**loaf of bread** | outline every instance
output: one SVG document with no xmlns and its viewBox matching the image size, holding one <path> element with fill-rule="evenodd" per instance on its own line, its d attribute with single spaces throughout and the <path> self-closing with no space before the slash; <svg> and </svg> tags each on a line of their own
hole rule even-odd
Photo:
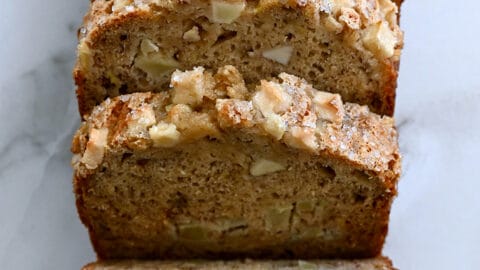
<svg viewBox="0 0 480 270">
<path fill-rule="evenodd" d="M 367 107 L 343 102 L 339 95 L 318 91 L 300 78 L 282 72 L 276 79 L 262 80 L 253 88 L 247 87 L 240 72 L 232 66 L 224 66 L 213 75 L 200 66 L 186 72 L 174 71 L 170 84 L 172 88 L 158 93 L 137 93 L 108 99 L 94 109 L 75 135 L 72 146 L 76 200 L 80 217 L 89 230 L 94 247 L 100 259 L 141 258 L 169 259 L 288 258 L 359 258 L 376 256 L 380 253 L 387 230 L 391 202 L 396 194 L 396 185 L 400 170 L 397 135 L 392 118 L 371 113 Z"/>
<path fill-rule="evenodd" d="M 277 261 L 255 261 L 251 260 L 237 261 L 111 261 L 91 263 L 85 266 L 82 270 L 174 270 L 231 270 L 235 269 L 256 270 L 304 270 L 308 269 L 325 270 L 394 270 L 392 263 L 387 257 L 379 257 L 374 259 L 354 260 L 319 260 L 305 261 L 293 260 L 289 261 L 285 260 Z"/>
<path fill-rule="evenodd" d="M 94 0 L 79 32 L 78 60 L 74 72 L 80 111 L 84 117 L 97 105 L 108 97 L 137 92 L 162 92 L 168 85 L 172 72 L 178 68 L 186 70 L 200 65 L 212 71 L 225 65 L 235 65 L 244 76 L 247 85 L 254 85 L 262 79 L 268 79 L 284 72 L 304 78 L 317 89 L 340 94 L 345 101 L 367 105 L 374 113 L 393 115 L 398 64 L 403 37 L 398 25 L 398 6 L 390 0 L 161 0 Z"/>
</svg>

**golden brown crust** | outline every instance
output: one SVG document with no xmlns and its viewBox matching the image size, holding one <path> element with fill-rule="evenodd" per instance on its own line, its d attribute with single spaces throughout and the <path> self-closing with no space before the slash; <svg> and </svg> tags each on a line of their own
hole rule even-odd
<svg viewBox="0 0 480 270">
<path fill-rule="evenodd" d="M 387 70 L 386 74 L 387 78 L 386 80 L 387 82 L 384 89 L 384 93 L 382 105 L 382 111 L 384 111 L 386 115 L 390 115 L 391 117 L 394 113 L 395 109 L 395 103 L 397 83 L 398 74 L 399 66 L 399 60 L 397 61 L 393 61 L 392 63 Z"/>
<path fill-rule="evenodd" d="M 75 83 L 77 87 L 75 93 L 76 91 L 77 102 L 78 100 L 78 106 L 79 112 L 82 118 L 84 118 L 84 115 L 89 111 L 85 108 L 89 107 L 86 103 L 87 98 L 85 96 L 86 90 L 85 92 L 84 86 L 85 82 L 85 78 L 83 77 L 83 73 L 76 67 L 75 67 L 73 72 L 73 76 Z"/>
<path fill-rule="evenodd" d="M 365 62 L 378 58 L 378 69 L 382 79 L 377 86 L 373 86 L 365 93 L 358 93 L 357 96 L 343 94 L 341 89 L 336 89 L 333 83 L 325 86 L 325 90 L 342 93 L 344 98 L 352 102 L 359 102 L 369 105 L 372 110 L 378 113 L 389 115 L 393 115 L 394 109 L 394 101 L 397 73 L 398 59 L 390 57 L 374 56 L 378 53 L 373 46 L 365 48 L 358 40 L 362 33 L 378 19 L 370 19 L 377 16 L 388 23 L 396 39 L 395 53 L 399 55 L 402 40 L 401 33 L 396 23 L 377 8 L 370 14 L 371 18 L 360 17 L 362 25 L 360 29 L 356 29 L 355 24 L 349 27 L 343 25 L 340 34 L 346 43 L 350 42 L 354 48 L 362 54 Z M 79 32 L 80 43 L 87 43 L 88 47 L 97 50 L 100 42 L 104 42 L 105 33 L 118 30 L 129 24 L 139 24 L 143 21 L 161 21 L 162 16 L 166 16 L 178 9 L 189 8 L 189 2 L 177 0 L 173 1 L 143 1 L 138 4 L 125 0 L 126 5 L 112 12 L 112 6 L 117 1 L 102 1 L 98 0 L 93 2 L 89 12 L 85 18 L 84 25 Z M 357 4 L 353 5 L 346 3 L 350 1 L 334 1 L 333 8 L 324 1 L 317 0 L 315 1 L 259 1 L 249 1 L 243 16 L 247 17 L 252 16 L 259 10 L 265 11 L 279 9 L 290 10 L 297 9 L 310 21 L 312 27 L 323 23 L 323 17 L 329 16 L 338 17 L 345 10 L 359 10 L 363 8 Z M 114 92 L 94 90 L 92 85 L 100 85 L 99 79 L 92 81 L 87 69 L 77 64 L 74 74 L 74 78 L 77 85 L 77 94 L 79 98 L 79 106 L 82 116 L 90 113 L 92 107 L 107 97 L 118 95 Z M 384 5 L 391 4 L 390 0 L 378 2 Z M 316 86 L 322 82 L 312 82 Z M 302 76 L 307 76 L 307 74 L 295 74 Z M 323 16 L 320 21 L 319 12 Z M 338 21 L 333 23 L 341 25 Z M 347 21 L 343 24 L 349 25 Z"/>
<path fill-rule="evenodd" d="M 128 260 L 124 261 L 103 261 L 92 263 L 84 266 L 83 270 L 124 270 L 163 269 L 168 270 L 172 269 L 179 270 L 196 269 L 200 270 L 233 269 L 267 269 L 271 270 L 278 269 L 329 269 L 372 270 L 394 270 L 391 260 L 386 257 L 376 257 L 378 258 L 359 260 L 323 260 L 299 261 L 295 260 L 289 261 L 285 260 L 273 261 L 250 260 L 236 261 L 132 261 Z"/>
<path fill-rule="evenodd" d="M 168 0 L 164 1 L 152 0 L 145 0 L 139 3 L 129 0 L 118 0 L 114 1 L 96 0 L 92 4 L 88 12 L 84 18 L 84 26 L 87 32 L 91 31 L 95 27 L 103 26 L 110 19 L 119 20 L 123 20 L 127 17 L 122 18 L 118 18 L 118 15 L 134 16 L 150 14 L 150 12 L 171 12 L 183 6 L 191 5 L 190 1 L 180 0 Z M 322 12 L 330 13 L 346 8 L 350 8 L 359 9 L 363 8 L 363 1 L 339 1 L 309 0 L 305 1 L 301 0 L 290 0 L 286 1 L 274 0 L 253 0 L 247 3 L 258 10 L 254 12 L 259 12 L 259 8 L 263 12 L 269 9 L 282 8 L 298 9 L 312 20 L 315 20 L 315 13 Z M 385 7 L 393 1 L 397 6 L 401 6 L 402 0 L 383 0 L 375 4 Z M 382 9 L 375 9 L 370 16 L 382 16 Z M 116 10 L 112 9 L 116 2 L 124 3 Z M 86 33 L 81 33 L 80 38 L 84 37 Z M 226 2 L 242 2 L 240 1 L 234 1 L 226 0 Z M 367 25 L 373 22 L 367 21 Z"/>
</svg>

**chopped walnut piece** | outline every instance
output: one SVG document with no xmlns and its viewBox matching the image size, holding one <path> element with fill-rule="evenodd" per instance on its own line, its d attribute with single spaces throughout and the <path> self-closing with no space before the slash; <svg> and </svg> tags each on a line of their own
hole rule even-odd
<svg viewBox="0 0 480 270">
<path fill-rule="evenodd" d="M 378 0 L 381 11 L 384 15 L 384 17 L 391 25 L 395 25 L 397 21 L 397 17 L 398 9 L 397 5 L 390 0 Z"/>
<path fill-rule="evenodd" d="M 318 148 L 317 140 L 315 134 L 315 130 L 312 128 L 306 127 L 292 126 L 284 138 L 287 144 L 294 148 L 303 149 L 314 151 Z"/>
<path fill-rule="evenodd" d="M 173 96 L 172 100 L 174 104 L 185 104 L 189 105 L 194 106 L 201 104 L 205 93 L 206 87 L 204 77 L 204 67 L 196 67 L 192 70 L 183 72 L 178 70 L 172 74 L 170 86 L 173 87 Z"/>
<path fill-rule="evenodd" d="M 217 127 L 217 124 L 213 122 L 211 118 L 208 114 L 204 113 L 194 112 L 191 117 L 190 126 L 184 129 L 182 133 L 187 141 L 195 140 L 209 136 L 213 138 L 218 138 L 220 133 Z"/>
<path fill-rule="evenodd" d="M 106 128 L 96 129 L 94 128 L 90 130 L 89 139 L 83 156 L 80 162 L 84 163 L 87 169 L 96 169 L 103 159 L 105 150 L 107 143 L 108 134 L 109 130 Z"/>
<path fill-rule="evenodd" d="M 350 29 L 354 29 L 356 30 L 360 28 L 361 22 L 360 16 L 354 9 L 350 8 L 341 8 L 341 14 L 339 18 L 340 21 L 345 23 Z"/>
<path fill-rule="evenodd" d="M 248 91 L 245 85 L 244 79 L 239 71 L 235 67 L 230 65 L 226 65 L 226 66 L 219 68 L 217 72 L 214 77 L 216 83 L 216 87 L 222 91 L 231 98 L 238 99 L 246 99 L 248 95 Z"/>
<path fill-rule="evenodd" d="M 312 110 L 312 106 L 311 93 L 317 91 L 303 79 L 286 73 L 282 73 L 278 76 L 282 81 L 282 87 L 287 90 L 289 90 L 289 94 L 291 95 L 292 99 L 291 105 L 282 116 L 287 122 L 290 125 L 294 125 L 314 128 L 316 126 L 317 118 L 316 114 L 314 114 Z"/>
<path fill-rule="evenodd" d="M 370 25 L 364 32 L 363 38 L 363 42 L 366 48 L 370 50 L 380 58 L 387 58 L 393 56 L 397 40 L 392 30 L 391 30 L 386 22 L 381 22 L 376 24 Z"/>
<path fill-rule="evenodd" d="M 216 103 L 217 117 L 221 127 L 249 127 L 253 126 L 253 113 L 252 115 L 253 106 L 251 101 L 246 101 L 231 99 L 217 99 Z"/>
<path fill-rule="evenodd" d="M 176 123 L 180 124 L 182 122 L 188 121 L 188 119 L 192 113 L 193 111 L 191 107 L 185 104 L 179 104 L 175 105 L 170 105 L 170 107 L 168 110 L 168 118 L 172 123 L 176 124 Z"/>
<path fill-rule="evenodd" d="M 344 26 L 339 22 L 331 15 L 330 15 L 326 17 L 325 16 L 324 21 L 325 26 L 329 31 L 333 32 L 338 33 L 342 32 Z"/>
<path fill-rule="evenodd" d="M 356 3 L 354 2 L 357 0 L 327 0 L 323 0 L 323 1 L 328 3 L 331 9 L 331 13 L 338 15 L 341 11 L 342 8 L 351 8 L 355 7 Z"/>
<path fill-rule="evenodd" d="M 365 21 L 366 19 L 366 24 L 370 24 L 378 22 L 381 18 L 378 13 L 378 8 L 377 1 L 375 0 L 357 0 L 357 9 L 360 14 Z"/>
<path fill-rule="evenodd" d="M 252 99 L 255 106 L 257 108 L 261 111 L 264 116 L 273 113 L 280 113 L 286 111 L 291 104 L 292 98 L 291 97 L 280 84 L 273 82 L 262 80 L 257 92 L 255 94 Z"/>
<path fill-rule="evenodd" d="M 148 104 L 142 104 L 141 106 L 137 108 L 132 110 L 129 114 L 128 124 L 130 128 L 131 127 L 137 126 L 143 128 L 147 128 L 155 124 L 156 123 L 155 114 L 154 109 L 153 111 L 152 105 Z"/>
<path fill-rule="evenodd" d="M 344 110 L 342 101 L 340 95 L 336 94 L 328 93 L 326 92 L 316 91 L 312 99 L 314 106 L 315 112 L 317 115 L 318 119 L 322 120 L 326 120 L 335 123 L 341 123 L 344 115 Z"/>
<path fill-rule="evenodd" d="M 154 126 L 149 129 L 149 133 L 150 137 L 153 141 L 155 146 L 162 147 L 172 147 L 179 143 L 181 134 L 177 130 L 176 125 L 162 122 Z"/>
<path fill-rule="evenodd" d="M 112 8 L 112 12 L 120 11 L 121 10 L 125 8 L 131 4 L 132 0 L 114 0 L 113 3 Z"/>
<path fill-rule="evenodd" d="M 146 103 L 142 103 L 134 105 L 137 102 L 130 102 L 129 106 L 131 109 L 126 118 L 127 128 L 125 131 L 125 136 L 119 137 L 121 138 L 116 137 L 117 140 L 122 141 L 132 149 L 144 149 L 150 146 L 150 142 L 148 138 L 148 128 L 157 123 L 156 122 L 155 113 L 151 104 Z"/>
</svg>

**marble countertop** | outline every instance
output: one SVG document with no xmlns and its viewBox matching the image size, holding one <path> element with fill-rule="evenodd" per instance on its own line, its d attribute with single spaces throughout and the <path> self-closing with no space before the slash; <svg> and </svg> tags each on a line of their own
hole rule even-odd
<svg viewBox="0 0 480 270">
<path fill-rule="evenodd" d="M 480 262 L 480 174 L 478 170 L 480 158 L 480 22 L 477 18 L 480 2 L 476 0 L 451 1 L 447 0 L 407 0 L 402 11 L 402 27 L 406 33 L 406 43 L 401 64 L 396 115 L 404 161 L 404 171 L 399 187 L 399 196 L 393 205 L 389 235 L 384 250 L 399 269 L 478 269 Z M 69 149 L 71 137 L 79 122 L 71 76 L 76 42 L 75 32 L 90 1 L 47 0 L 43 1 L 27 0 L 23 1 L 3 1 L 0 10 L 0 164 L 0 269 L 79 269 L 82 265 L 95 259 L 85 228 L 80 223 L 76 213 L 72 191 Z"/>
</svg>

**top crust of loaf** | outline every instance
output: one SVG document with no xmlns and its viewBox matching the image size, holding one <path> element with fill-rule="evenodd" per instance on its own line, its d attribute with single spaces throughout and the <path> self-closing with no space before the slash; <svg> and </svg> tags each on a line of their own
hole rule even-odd
<svg viewBox="0 0 480 270">
<path fill-rule="evenodd" d="M 338 28 L 333 26 L 332 31 L 349 35 L 348 30 L 356 30 L 361 31 L 360 26 L 363 28 L 382 22 L 387 22 L 394 32 L 399 37 L 396 42 L 402 43 L 401 34 L 397 22 L 398 7 L 403 0 L 355 0 L 248 0 L 246 5 L 242 12 L 241 16 L 249 16 L 277 8 L 283 8 L 296 9 L 312 20 L 312 26 L 320 24 L 319 19 L 319 14 L 324 13 L 333 16 L 334 20 L 339 23 Z M 86 37 L 88 33 L 92 31 L 97 27 L 101 27 L 117 20 L 121 20 L 123 16 L 137 16 L 146 15 L 152 12 L 167 13 L 183 6 L 191 4 L 189 0 L 116 0 L 110 1 L 106 0 L 97 0 L 92 3 L 89 13 L 85 16 L 84 25 L 80 30 L 79 35 L 80 39 Z M 238 3 L 244 2 L 244 0 L 217 0 L 217 2 Z M 212 1 L 204 0 L 207 3 Z"/>
<path fill-rule="evenodd" d="M 83 270 L 122 270 L 163 269 L 167 270 L 172 269 L 180 270 L 187 269 L 209 270 L 226 269 L 293 269 L 349 269 L 353 270 L 357 269 L 382 270 L 394 270 L 391 260 L 385 257 L 378 257 L 378 258 L 359 260 L 316 260 L 302 261 L 292 260 L 260 261 L 256 260 L 234 261 L 111 261 L 90 263 L 83 268 Z"/>
<path fill-rule="evenodd" d="M 256 91 L 247 91 L 242 77 L 233 66 L 221 67 L 214 76 L 200 67 L 185 72 L 177 71 L 172 75 L 171 90 L 156 94 L 148 93 L 139 93 L 108 99 L 102 104 L 97 106 L 78 132 L 73 142 L 72 150 L 75 154 L 74 165 L 80 174 L 90 175 L 101 162 L 105 151 L 116 152 L 143 150 L 153 147 L 172 147 L 207 137 L 222 140 L 223 135 L 232 132 L 243 132 L 260 136 L 265 136 L 311 155 L 321 155 L 345 162 L 373 176 L 378 176 L 392 192 L 396 193 L 396 182 L 400 173 L 400 156 L 397 143 L 397 135 L 392 118 L 371 113 L 367 107 L 349 103 L 343 104 L 339 95 L 318 91 L 300 78 L 283 73 L 276 79 L 269 81 L 264 80 L 257 86 Z"/>
<path fill-rule="evenodd" d="M 393 115 L 397 73 L 401 48 L 403 47 L 403 35 L 398 26 L 398 6 L 390 0 L 289 0 L 285 1 L 277 0 L 259 0 L 255 1 L 235 0 L 225 0 L 222 2 L 233 3 L 243 3 L 244 6 L 238 18 L 248 18 L 277 9 L 287 9 L 297 11 L 309 21 L 312 28 L 323 25 L 331 32 L 341 37 L 354 49 L 369 55 L 376 61 L 384 64 L 383 74 L 377 75 L 382 78 L 373 78 L 382 81 L 378 102 L 382 104 L 367 104 L 378 113 L 389 115 Z M 89 89 L 85 89 L 85 81 L 88 77 L 87 70 L 81 63 L 92 63 L 90 49 L 97 41 L 102 39 L 104 31 L 114 31 L 120 27 L 123 21 L 138 18 L 148 18 L 159 15 L 169 14 L 194 3 L 203 3 L 208 5 L 221 0 L 212 1 L 202 0 L 195 1 L 185 0 L 114 0 L 110 1 L 102 0 L 95 0 L 91 5 L 89 13 L 85 16 L 84 25 L 79 31 L 80 42 L 79 47 L 78 63 L 74 71 L 75 80 L 78 87 L 77 91 L 81 116 L 90 114 L 91 104 Z M 210 11 L 206 15 L 210 20 L 215 21 Z M 186 36 L 195 40 L 195 33 L 193 32 Z"/>
<path fill-rule="evenodd" d="M 390 61 L 394 63 L 399 61 L 400 50 L 403 46 L 403 35 L 398 25 L 398 5 L 402 0 L 361 0 L 289 0 L 285 1 L 277 0 L 249 0 L 239 16 L 247 17 L 279 8 L 296 9 L 306 17 L 310 19 L 312 28 L 321 24 L 319 13 L 327 14 L 330 18 L 326 24 L 331 24 L 330 31 L 346 36 L 354 36 L 352 32 L 364 33 L 370 31 L 372 26 L 385 24 L 394 38 L 392 42 L 384 40 L 382 42 L 389 42 L 390 52 L 385 52 L 380 48 L 388 44 L 374 44 L 370 47 L 367 41 L 363 43 L 358 40 L 351 45 L 360 50 L 370 51 L 379 58 Z M 81 44 L 83 41 L 90 42 L 101 37 L 101 31 L 110 26 L 114 26 L 128 17 L 147 17 L 154 13 L 169 13 L 190 4 L 190 0 L 114 0 L 110 1 L 102 0 L 97 0 L 92 3 L 89 12 L 85 17 L 83 26 L 78 33 Z M 245 0 L 221 0 L 225 2 L 240 3 Z M 201 0 L 205 2 L 220 2 L 220 0 L 211 1 Z M 205 14 L 210 18 L 213 14 Z"/>
</svg>

